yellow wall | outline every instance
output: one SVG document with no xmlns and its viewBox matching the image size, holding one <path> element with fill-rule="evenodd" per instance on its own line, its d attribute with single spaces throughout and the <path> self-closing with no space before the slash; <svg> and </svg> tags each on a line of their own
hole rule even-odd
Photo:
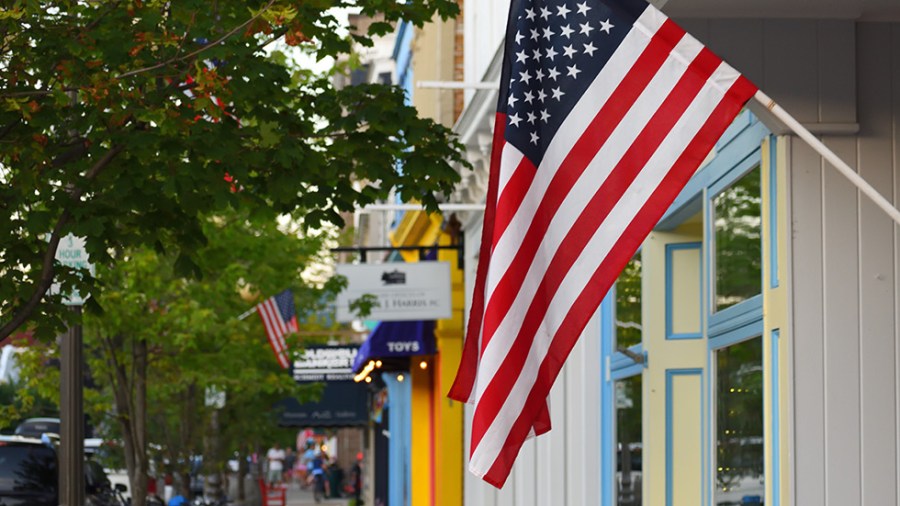
<svg viewBox="0 0 900 506">
<path fill-rule="evenodd" d="M 671 422 L 672 446 L 672 504 L 676 506 L 699 506 L 702 495 L 702 405 L 707 349 L 706 339 L 666 340 L 666 294 L 665 257 L 667 244 L 698 242 L 702 240 L 702 225 L 697 221 L 689 221 L 673 232 L 654 232 L 645 240 L 642 250 L 642 309 L 643 345 L 649 356 L 648 367 L 643 374 L 643 490 L 644 504 L 665 506 L 667 491 L 666 451 L 667 447 L 667 421 Z M 700 279 L 683 276 L 673 279 L 673 301 L 677 301 L 679 311 L 700 315 Z M 672 258 L 681 265 L 697 264 L 691 268 L 699 275 L 700 250 L 679 250 Z M 699 317 L 677 320 L 672 324 L 678 333 L 702 333 Z M 667 388 L 672 396 L 667 407 Z"/>
</svg>

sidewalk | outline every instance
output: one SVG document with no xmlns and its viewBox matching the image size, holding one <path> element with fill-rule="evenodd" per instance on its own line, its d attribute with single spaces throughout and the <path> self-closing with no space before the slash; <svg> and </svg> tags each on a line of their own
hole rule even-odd
<svg viewBox="0 0 900 506">
<path fill-rule="evenodd" d="M 323 499 L 320 503 L 315 503 L 312 490 L 301 490 L 295 484 L 287 489 L 287 506 L 347 506 L 349 501 L 347 498 L 333 498 Z"/>
</svg>

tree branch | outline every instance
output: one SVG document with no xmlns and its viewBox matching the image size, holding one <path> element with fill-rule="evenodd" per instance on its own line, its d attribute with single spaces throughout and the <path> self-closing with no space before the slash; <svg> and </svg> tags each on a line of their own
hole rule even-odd
<svg viewBox="0 0 900 506">
<path fill-rule="evenodd" d="M 71 218 L 71 211 L 67 208 L 59 217 L 51 233 L 46 250 L 43 257 L 41 275 L 30 298 L 18 311 L 14 311 L 13 317 L 0 328 L 0 340 L 5 338 L 27 321 L 52 284 L 54 276 L 54 262 L 56 253 L 61 236 L 61 231 Z M 124 146 L 114 146 L 89 170 L 85 177 L 85 181 L 92 181 L 123 150 Z M 71 196 L 73 202 L 77 202 L 84 191 L 83 187 L 73 189 Z"/>
<path fill-rule="evenodd" d="M 177 56 L 154 65 L 126 72 L 117 76 L 116 79 L 120 79 L 141 73 L 164 67 L 172 63 L 189 59 L 221 43 L 239 31 L 258 18 L 275 3 L 275 0 L 270 0 L 258 13 L 243 23 L 237 26 L 215 41 L 204 46 L 192 52 L 182 56 Z"/>
</svg>

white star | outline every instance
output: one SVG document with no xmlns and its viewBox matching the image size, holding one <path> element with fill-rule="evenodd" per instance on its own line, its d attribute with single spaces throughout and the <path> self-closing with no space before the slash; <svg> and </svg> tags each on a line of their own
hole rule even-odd
<svg viewBox="0 0 900 506">
<path fill-rule="evenodd" d="M 578 13 L 587 16 L 587 12 L 592 9 L 592 8 L 587 5 L 587 1 L 583 3 L 577 4 L 578 6 Z"/>
<path fill-rule="evenodd" d="M 536 14 L 534 10 L 529 8 L 530 9 L 526 9 L 526 17 L 528 20 L 532 20 L 535 18 Z"/>
<path fill-rule="evenodd" d="M 557 71 L 555 67 L 552 67 L 548 69 L 549 77 L 553 79 L 555 81 L 560 74 L 561 73 Z"/>
<path fill-rule="evenodd" d="M 525 63 L 528 58 L 529 58 L 527 54 L 526 54 L 524 50 L 520 51 L 520 52 L 516 53 L 516 59 L 517 63 L 520 62 Z"/>
<path fill-rule="evenodd" d="M 510 108 L 514 107 L 515 103 L 519 100 L 512 94 L 510 94 L 510 96 L 508 98 L 508 105 Z"/>
<path fill-rule="evenodd" d="M 537 41 L 538 37 L 539 37 L 539 33 L 537 29 L 531 29 L 530 32 L 530 37 L 533 41 Z"/>
<path fill-rule="evenodd" d="M 540 8 L 541 11 L 540 15 L 545 21 L 551 14 L 550 10 L 545 7 Z"/>
<path fill-rule="evenodd" d="M 581 29 L 580 34 L 584 34 L 589 36 L 590 32 L 595 28 L 591 27 L 589 23 L 583 23 L 585 24 L 580 24 Z"/>
<path fill-rule="evenodd" d="M 577 79 L 577 74 L 581 72 L 581 70 L 577 69 L 577 65 L 573 65 L 567 67 L 568 70 L 567 75 Z"/>
<path fill-rule="evenodd" d="M 533 51 L 533 57 L 535 61 L 540 61 L 541 57 L 540 50 L 539 48 L 535 48 Z"/>
<path fill-rule="evenodd" d="M 543 103 L 547 95 L 546 94 L 543 89 L 540 89 L 538 92 L 538 99 Z"/>
<path fill-rule="evenodd" d="M 614 27 L 614 25 L 610 23 L 609 19 L 605 20 L 607 21 L 601 21 L 600 23 L 601 25 L 600 30 L 607 33 L 608 34 L 610 34 L 610 29 Z"/>
<path fill-rule="evenodd" d="M 543 35 L 546 40 L 550 40 L 551 36 L 556 34 L 555 33 L 551 31 L 550 27 L 548 26 L 549 27 L 545 27 L 543 31 Z"/>
<path fill-rule="evenodd" d="M 545 109 L 541 111 L 541 120 L 547 123 L 550 117 L 550 115 L 546 109 Z"/>
<path fill-rule="evenodd" d="M 529 111 L 527 114 L 528 118 L 527 117 L 527 122 L 531 124 L 534 124 L 537 118 L 533 113 L 534 112 Z"/>
<path fill-rule="evenodd" d="M 588 42 L 590 43 L 584 44 L 584 53 L 588 54 L 593 57 L 593 53 L 597 50 L 597 48 L 593 46 L 592 42 Z"/>
<path fill-rule="evenodd" d="M 564 47 L 564 52 L 566 57 L 573 58 L 574 53 L 576 52 L 572 46 L 573 45 L 569 45 Z"/>
<path fill-rule="evenodd" d="M 568 24 L 566 25 L 561 27 L 561 35 L 567 37 L 567 38 L 571 38 L 571 34 L 575 32 L 574 31 Z"/>
<path fill-rule="evenodd" d="M 516 44 L 520 44 L 521 43 L 521 39 L 524 38 L 520 31 L 517 31 L 515 38 Z"/>
<path fill-rule="evenodd" d="M 537 145 L 539 138 L 538 134 L 535 132 L 533 132 L 529 135 L 531 135 L 531 143 Z"/>
<path fill-rule="evenodd" d="M 552 98 L 554 98 L 560 101 L 562 96 L 566 94 L 565 93 L 561 91 L 562 90 L 558 87 L 552 90 L 553 96 Z"/>
<path fill-rule="evenodd" d="M 520 72 L 520 82 L 525 82 L 523 83 L 529 84 L 531 78 L 530 74 L 526 71 L 524 72 Z"/>
<path fill-rule="evenodd" d="M 544 77 L 544 74 L 543 69 L 539 68 L 538 69 L 535 76 L 536 80 L 542 82 Z"/>
<path fill-rule="evenodd" d="M 546 52 L 546 56 L 550 61 L 554 60 L 554 57 L 558 54 L 552 46 L 551 46 L 547 48 Z"/>
<path fill-rule="evenodd" d="M 565 19 L 567 15 L 572 10 L 568 9 L 564 4 L 556 7 L 558 11 L 557 15 Z"/>
<path fill-rule="evenodd" d="M 532 103 L 534 98 L 535 98 L 534 94 L 530 91 L 525 92 L 525 97 L 524 101 L 529 104 L 531 104 Z"/>
<path fill-rule="evenodd" d="M 518 127 L 520 122 L 523 120 L 519 117 L 517 113 L 512 114 L 514 115 L 509 116 L 510 125 Z"/>
</svg>

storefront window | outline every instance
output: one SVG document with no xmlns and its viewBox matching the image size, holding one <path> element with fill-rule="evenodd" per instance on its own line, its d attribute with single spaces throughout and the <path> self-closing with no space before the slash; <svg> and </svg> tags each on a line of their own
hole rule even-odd
<svg viewBox="0 0 900 506">
<path fill-rule="evenodd" d="M 713 199 L 715 243 L 715 290 L 714 309 L 718 311 L 728 308 L 761 293 L 762 264 L 761 259 L 761 172 L 758 165 Z"/>
<path fill-rule="evenodd" d="M 642 504 L 642 389 L 642 377 L 640 374 L 615 382 L 616 410 L 616 440 L 617 444 L 616 465 L 616 505 L 621 506 L 637 506 Z"/>
<path fill-rule="evenodd" d="M 641 343 L 642 336 L 641 317 L 642 306 L 641 301 L 641 263 L 639 258 L 633 258 L 626 266 L 618 278 L 616 285 L 616 348 L 627 348 Z"/>
<path fill-rule="evenodd" d="M 762 341 L 760 336 L 717 351 L 717 389 L 716 393 L 717 407 L 717 427 L 716 481 L 715 504 L 720 506 L 758 504 L 764 504 L 764 458 Z"/>
</svg>

